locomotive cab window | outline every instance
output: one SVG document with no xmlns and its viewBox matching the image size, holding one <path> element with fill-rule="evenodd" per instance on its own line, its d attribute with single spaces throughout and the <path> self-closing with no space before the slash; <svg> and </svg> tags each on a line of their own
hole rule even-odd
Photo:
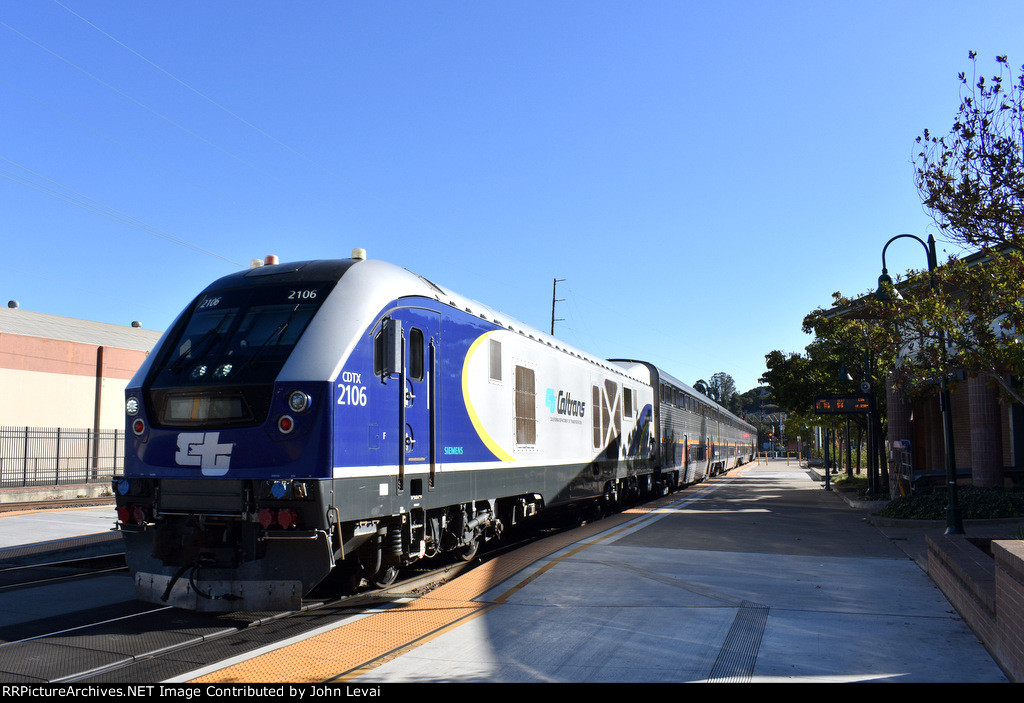
<svg viewBox="0 0 1024 703">
<path fill-rule="evenodd" d="M 157 363 L 154 385 L 206 385 L 213 383 L 248 382 L 273 379 L 329 291 L 332 284 L 309 285 L 301 297 L 294 297 L 297 292 L 286 286 L 264 286 L 206 293 L 197 300 L 182 327 L 172 331 L 175 337 L 172 343 L 165 345 L 169 351 Z"/>
<path fill-rule="evenodd" d="M 269 389 L 306 328 L 335 283 L 304 283 L 301 287 L 278 284 L 208 291 L 197 298 L 178 324 L 168 334 L 168 338 L 146 381 L 148 397 L 157 425 L 164 427 L 202 427 L 213 424 L 240 426 L 262 422 L 269 404 Z"/>
</svg>

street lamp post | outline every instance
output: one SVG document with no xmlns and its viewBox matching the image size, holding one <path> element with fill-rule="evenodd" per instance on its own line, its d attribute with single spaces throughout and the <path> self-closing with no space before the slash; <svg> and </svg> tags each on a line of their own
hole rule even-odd
<svg viewBox="0 0 1024 703">
<path fill-rule="evenodd" d="M 952 418 L 947 376 L 944 368 L 940 370 L 940 408 L 942 416 L 945 459 L 945 469 L 948 492 L 948 504 L 946 510 L 946 534 L 964 534 L 964 529 L 957 494 L 957 482 L 953 438 Z M 929 234 L 927 243 L 913 234 L 900 234 L 890 239 L 882 249 L 882 273 L 878 280 L 879 286 L 875 296 L 880 300 L 887 300 L 890 296 L 889 289 L 892 285 L 892 279 L 887 273 L 885 256 L 888 246 L 898 238 L 911 238 L 922 244 L 926 249 L 930 282 L 930 290 L 934 293 L 935 283 L 935 271 L 937 264 L 935 238 Z M 947 354 L 945 331 L 940 328 L 939 336 L 944 362 Z"/>
<path fill-rule="evenodd" d="M 825 481 L 824 489 L 827 491 L 831 491 L 831 483 L 830 476 L 831 472 L 830 459 L 830 445 L 829 428 L 827 427 L 822 428 L 824 433 L 823 450 Z"/>
</svg>

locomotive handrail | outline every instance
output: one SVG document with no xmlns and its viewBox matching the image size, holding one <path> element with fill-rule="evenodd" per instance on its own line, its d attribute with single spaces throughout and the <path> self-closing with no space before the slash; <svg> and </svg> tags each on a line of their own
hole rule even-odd
<svg viewBox="0 0 1024 703">
<path fill-rule="evenodd" d="M 317 531 L 308 532 L 304 534 L 290 534 L 286 533 L 282 534 L 276 533 L 268 533 L 263 536 L 264 539 L 287 540 L 315 540 L 319 539 L 320 535 L 326 535 L 326 533 L 321 530 L 315 530 Z"/>
</svg>

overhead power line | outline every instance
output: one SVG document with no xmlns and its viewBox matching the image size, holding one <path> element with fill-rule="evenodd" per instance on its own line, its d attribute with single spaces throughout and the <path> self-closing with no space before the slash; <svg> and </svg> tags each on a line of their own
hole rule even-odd
<svg viewBox="0 0 1024 703">
<path fill-rule="evenodd" d="M 372 192 L 368 191 L 350 180 L 266 131 L 223 105 L 120 40 L 58 0 L 52 1 L 88 26 L 178 84 L 255 132 L 286 150 L 297 157 L 362 194 L 373 199 L 385 207 L 408 217 L 413 218 L 425 226 L 435 231 L 439 231 L 435 226 L 408 212 Z M 216 148 L 221 148 L 175 123 L 170 122 L 181 129 Z M 225 152 L 242 163 L 262 173 L 257 167 L 248 164 L 232 154 Z M 302 193 L 319 202 L 324 202 L 309 193 Z M 152 110 L 146 106 L 141 105 L 146 109 Z M 274 178 L 270 173 L 265 175 Z"/>
<path fill-rule="evenodd" d="M 223 260 L 241 267 L 245 266 L 182 238 L 162 230 L 86 196 L 26 168 L 1 156 L 1 160 L 45 182 L 41 183 L 0 167 L 0 176 L 65 202 L 116 221 L 162 239 Z"/>
<path fill-rule="evenodd" d="M 57 59 L 141 109 L 146 111 L 164 121 L 182 132 L 216 150 L 246 167 L 302 195 L 325 205 L 331 205 L 322 199 L 245 160 L 240 156 L 203 136 L 123 91 L 37 41 L 4 22 L 0 21 L 1 26 L 16 34 Z"/>
</svg>

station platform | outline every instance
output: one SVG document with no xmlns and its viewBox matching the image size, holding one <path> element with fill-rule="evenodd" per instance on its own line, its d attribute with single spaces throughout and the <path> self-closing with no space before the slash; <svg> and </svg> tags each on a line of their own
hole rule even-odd
<svg viewBox="0 0 1024 703">
<path fill-rule="evenodd" d="M 750 464 L 686 490 L 493 559 L 441 587 L 392 607 L 234 662 L 222 662 L 179 679 L 192 683 L 286 682 L 361 687 L 391 683 L 472 682 L 505 683 L 850 682 L 1007 682 L 1007 677 L 926 573 L 925 530 L 913 527 L 876 527 L 868 523 L 865 511 L 852 508 L 807 469 L 781 460 Z"/>
<path fill-rule="evenodd" d="M 27 510 L 0 512 L 0 564 L 8 566 L 31 561 L 36 562 L 47 559 L 52 555 L 59 555 L 63 558 L 75 558 L 105 555 L 123 551 L 121 534 L 114 530 L 115 512 L 112 500 L 109 506 Z"/>
<path fill-rule="evenodd" d="M 696 486 L 492 559 L 427 593 L 414 593 L 388 608 L 352 616 L 349 621 L 231 660 L 219 662 L 163 683 L 292 683 L 359 688 L 396 683 L 464 682 L 509 683 L 854 682 L 1007 682 L 1007 677 L 926 573 L 925 528 L 877 527 L 868 522 L 866 511 L 852 508 L 804 466 L 763 459 Z M 104 533 L 112 521 L 109 508 L 75 509 L 87 526 L 62 519 L 64 539 Z M 32 516 L 0 514 L 0 541 L 9 533 L 31 534 L 18 524 Z"/>
</svg>

